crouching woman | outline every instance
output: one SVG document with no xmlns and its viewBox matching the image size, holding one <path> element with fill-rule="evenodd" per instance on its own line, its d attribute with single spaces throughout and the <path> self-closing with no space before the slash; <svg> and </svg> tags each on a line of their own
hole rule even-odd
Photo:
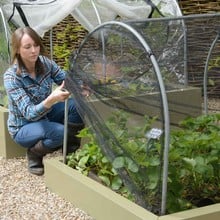
<svg viewBox="0 0 220 220">
<path fill-rule="evenodd" d="M 12 35 L 11 43 L 12 49 L 12 64 L 4 74 L 4 86 L 7 92 L 9 113 L 8 122 L 8 129 L 11 136 L 16 143 L 27 149 L 28 169 L 30 173 L 41 176 L 44 172 L 43 158 L 46 154 L 54 152 L 62 147 L 64 132 L 64 122 L 65 100 L 69 98 L 68 105 L 68 121 L 69 127 L 68 132 L 68 137 L 67 152 L 70 153 L 76 150 L 80 144 L 79 139 L 75 136 L 79 130 L 83 129 L 83 122 L 77 110 L 74 99 L 70 98 L 70 93 L 64 89 L 66 72 L 60 68 L 57 64 L 46 56 L 41 40 L 37 33 L 31 27 L 18 28 Z M 51 89 L 54 83 L 58 85 L 56 89 Z"/>
</svg>

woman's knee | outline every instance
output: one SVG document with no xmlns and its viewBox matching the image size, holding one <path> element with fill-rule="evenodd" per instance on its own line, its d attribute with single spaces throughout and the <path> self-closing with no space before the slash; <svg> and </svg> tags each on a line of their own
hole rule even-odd
<svg viewBox="0 0 220 220">
<path fill-rule="evenodd" d="M 49 129 L 45 135 L 45 139 L 43 141 L 44 146 L 50 148 L 56 148 L 62 145 L 64 136 L 64 127 L 63 125 L 58 123 L 54 123 L 53 127 L 50 130 Z"/>
</svg>

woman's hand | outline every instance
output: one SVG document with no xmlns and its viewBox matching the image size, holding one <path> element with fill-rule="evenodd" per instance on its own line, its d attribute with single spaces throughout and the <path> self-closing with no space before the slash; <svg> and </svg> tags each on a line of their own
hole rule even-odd
<svg viewBox="0 0 220 220">
<path fill-rule="evenodd" d="M 83 85 L 81 86 L 82 90 L 82 95 L 86 97 L 89 97 L 90 93 L 91 95 L 91 90 L 87 85 Z"/>
<path fill-rule="evenodd" d="M 64 80 L 61 85 L 54 90 L 43 102 L 44 106 L 49 109 L 53 105 L 58 102 L 62 102 L 66 100 L 70 95 L 70 91 L 69 93 L 64 87 Z"/>
<path fill-rule="evenodd" d="M 64 87 L 64 82 L 63 80 L 62 84 L 53 91 L 50 96 L 52 96 L 52 98 L 56 101 L 54 102 L 59 102 L 64 101 L 70 96 L 70 92 L 67 91 Z"/>
</svg>

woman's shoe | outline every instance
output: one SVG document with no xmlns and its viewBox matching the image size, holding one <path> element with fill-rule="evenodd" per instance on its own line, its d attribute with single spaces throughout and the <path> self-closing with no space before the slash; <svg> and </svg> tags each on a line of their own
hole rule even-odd
<svg viewBox="0 0 220 220">
<path fill-rule="evenodd" d="M 44 173 L 44 171 L 43 158 L 46 154 L 51 153 L 57 150 L 57 148 L 55 149 L 49 149 L 44 147 L 42 143 L 42 141 L 40 141 L 32 147 L 27 150 L 28 169 L 29 172 L 35 175 L 43 175 Z"/>
<path fill-rule="evenodd" d="M 44 166 L 42 160 L 43 162 L 43 156 L 41 156 L 31 151 L 33 150 L 29 149 L 27 151 L 28 167 L 28 171 L 33 174 L 36 175 L 43 175 L 44 173 Z"/>
</svg>

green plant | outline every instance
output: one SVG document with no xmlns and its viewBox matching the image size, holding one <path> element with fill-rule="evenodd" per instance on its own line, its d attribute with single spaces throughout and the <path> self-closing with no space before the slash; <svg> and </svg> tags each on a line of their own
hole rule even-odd
<svg viewBox="0 0 220 220">
<path fill-rule="evenodd" d="M 215 69 L 219 69 L 220 63 L 220 58 L 219 56 L 214 58 L 213 58 L 209 61 L 208 70 L 208 71 L 212 72 L 214 70 L 215 72 Z M 208 86 L 210 87 L 214 87 L 216 86 L 216 82 L 215 81 L 212 77 L 208 77 Z"/>
<path fill-rule="evenodd" d="M 7 95 L 5 93 L 4 87 L 2 86 L 0 86 L 0 106 L 8 107 L 6 106 L 8 106 L 8 102 Z"/>
<path fill-rule="evenodd" d="M 74 153 L 67 156 L 67 165 L 74 168 L 79 171 L 85 175 L 89 176 L 96 179 L 96 181 L 98 177 L 98 181 L 101 182 L 112 189 L 113 190 L 127 197 L 127 198 L 131 198 L 131 195 L 130 195 L 128 190 L 124 186 L 122 181 L 114 167 L 112 165 L 107 158 L 103 155 L 99 146 L 98 145 L 94 135 L 89 128 L 84 128 L 80 133 L 78 136 L 82 138 L 86 138 L 88 140 L 86 144 L 79 150 L 78 150 Z"/>
<path fill-rule="evenodd" d="M 103 183 L 112 188 L 114 182 L 116 179 L 116 186 L 119 186 L 117 191 L 125 196 L 134 200 L 134 198 L 131 194 L 130 189 L 128 189 L 123 185 L 122 181 L 116 171 L 123 169 L 127 172 L 134 182 L 134 186 L 140 191 L 148 192 L 144 196 L 145 199 L 151 203 L 156 200 L 160 178 L 160 158 L 160 153 L 158 153 L 158 149 L 153 147 L 153 143 L 147 150 L 146 140 L 144 136 L 145 132 L 150 129 L 151 125 L 157 118 L 150 118 L 146 117 L 146 122 L 144 127 L 136 127 L 133 129 L 127 129 L 127 121 L 129 114 L 122 111 L 117 111 L 107 120 L 106 124 L 109 129 L 112 130 L 119 143 L 126 151 L 126 155 L 112 142 L 112 149 L 115 155 L 114 161 L 111 164 L 108 160 L 108 166 L 104 165 L 102 159 L 103 155 L 94 138 L 91 138 L 91 133 L 89 136 L 90 140 L 89 144 L 84 145 L 81 149 L 68 157 L 68 165 L 87 175 L 88 175 L 91 170 L 100 178 Z M 117 177 L 113 179 L 109 176 L 113 168 L 115 176 L 117 173 Z M 83 130 L 80 134 L 80 136 L 85 138 L 88 133 Z M 144 171 L 145 167 L 148 170 L 147 175 Z M 106 172 L 106 168 L 108 168 L 108 172 Z M 105 172 L 102 171 L 104 167 Z"/>
<path fill-rule="evenodd" d="M 167 208 L 167 212 L 171 213 L 212 203 L 216 203 L 220 202 L 220 168 L 220 114 L 214 114 L 212 115 L 205 115 L 195 118 L 188 118 L 180 123 L 180 128 L 172 131 L 170 138 L 169 163 Z M 112 129 L 119 143 L 123 143 L 124 148 L 126 149 L 127 155 L 118 155 L 111 164 L 106 158 L 97 143 L 93 133 L 88 133 L 88 130 L 81 130 L 80 137 L 90 137 L 90 141 L 75 153 L 68 156 L 68 164 L 87 175 L 92 170 L 99 176 L 102 182 L 113 189 L 126 189 L 125 194 L 128 198 L 134 199 L 128 189 L 125 188 L 116 171 L 117 169 L 124 168 L 129 172 L 134 182 L 141 185 L 146 191 L 147 202 L 154 204 L 157 202 L 158 190 L 157 186 L 160 183 L 161 147 L 160 141 L 149 141 L 146 145 L 146 138 L 144 141 L 142 134 L 150 129 L 155 119 L 146 118 L 145 128 L 137 127 L 131 130 L 127 129 L 126 124 L 127 124 L 128 114 L 120 111 L 115 113 L 106 123 L 108 127 Z M 147 168 L 147 182 L 141 182 L 146 176 L 146 174 L 140 175 L 143 167 Z M 117 178 L 116 185 L 114 179 Z M 112 187 L 115 183 L 116 187 Z"/>
<path fill-rule="evenodd" d="M 0 105 L 6 107 L 7 107 L 8 103 L 8 99 L 5 91 L 4 86 L 0 86 Z"/>
<path fill-rule="evenodd" d="M 168 208 L 173 211 L 191 208 L 197 206 L 202 206 L 202 203 L 216 203 L 220 201 L 220 195 L 219 191 L 220 187 L 220 129 L 220 114 L 215 114 L 211 115 L 203 115 L 196 118 L 188 118 L 180 123 L 181 129 L 171 132 L 171 140 L 169 156 L 169 180 L 168 187 L 169 185 Z"/>
<path fill-rule="evenodd" d="M 56 31 L 55 36 L 57 40 L 62 42 L 62 44 L 56 43 L 54 46 L 54 55 L 57 59 L 62 60 L 64 60 L 64 64 L 63 68 L 66 70 L 68 69 L 69 65 L 69 60 L 70 55 L 74 49 L 74 48 L 71 47 L 70 42 L 73 42 L 77 40 L 78 36 L 79 35 L 75 34 L 83 30 L 83 27 L 80 25 L 77 26 L 77 25 L 73 27 L 71 24 L 67 24 L 65 28 L 61 31 L 63 32 L 57 32 Z"/>
<path fill-rule="evenodd" d="M 6 58 L 7 59 L 8 59 L 7 55 L 8 51 L 8 45 L 6 39 L 5 35 L 4 37 L 4 32 L 1 32 L 0 35 L 0 45 L 1 45 L 0 49 L 0 53 L 1 57 L 5 56 Z"/>
<path fill-rule="evenodd" d="M 2 28 L 4 27 L 0 25 L 0 105 L 5 106 L 7 106 L 7 98 L 5 90 L 3 84 L 3 75 L 5 71 L 9 66 L 10 61 L 8 49 L 8 45 L 5 34 L 5 30 Z"/>
</svg>

